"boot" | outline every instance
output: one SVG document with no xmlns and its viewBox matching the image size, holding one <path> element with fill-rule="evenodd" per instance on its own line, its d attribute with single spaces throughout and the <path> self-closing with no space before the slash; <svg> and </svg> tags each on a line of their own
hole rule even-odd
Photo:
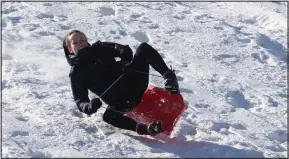
<svg viewBox="0 0 289 159">
<path fill-rule="evenodd" d="M 180 92 L 179 93 L 179 88 L 177 78 L 175 74 L 174 70 L 170 70 L 170 69 L 166 71 L 163 75 L 163 76 L 165 80 L 165 89 L 166 89 L 172 94 L 179 94 Z"/>
<path fill-rule="evenodd" d="M 154 136 L 162 132 L 161 123 L 160 121 L 154 121 L 156 122 L 152 122 L 152 123 L 148 125 L 147 129 L 148 131 L 151 136 Z"/>
<path fill-rule="evenodd" d="M 139 135 L 147 135 L 154 136 L 162 132 L 161 126 L 161 122 L 159 121 L 155 121 L 157 122 L 152 122 L 151 124 L 147 125 L 140 123 L 137 124 L 136 131 Z"/>
</svg>

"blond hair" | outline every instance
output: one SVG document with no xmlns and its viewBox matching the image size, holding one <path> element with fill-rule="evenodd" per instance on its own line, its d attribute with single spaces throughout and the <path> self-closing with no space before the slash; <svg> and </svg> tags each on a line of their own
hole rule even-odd
<svg viewBox="0 0 289 159">
<path fill-rule="evenodd" d="M 81 31 L 77 30 L 73 30 L 71 31 L 66 35 L 65 39 L 65 43 L 68 48 L 70 46 L 70 42 L 68 38 L 69 36 L 75 33 L 79 33 L 83 34 L 86 39 L 87 39 L 86 35 Z"/>
</svg>

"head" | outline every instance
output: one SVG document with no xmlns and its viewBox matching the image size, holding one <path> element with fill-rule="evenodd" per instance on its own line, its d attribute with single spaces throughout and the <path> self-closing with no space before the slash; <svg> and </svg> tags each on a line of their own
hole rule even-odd
<svg viewBox="0 0 289 159">
<path fill-rule="evenodd" d="M 78 30 L 71 30 L 73 31 L 69 32 L 67 36 L 66 35 L 66 39 L 65 42 L 68 49 L 70 53 L 74 53 L 75 54 L 82 48 L 87 47 L 88 45 L 87 39 L 84 33 Z"/>
</svg>

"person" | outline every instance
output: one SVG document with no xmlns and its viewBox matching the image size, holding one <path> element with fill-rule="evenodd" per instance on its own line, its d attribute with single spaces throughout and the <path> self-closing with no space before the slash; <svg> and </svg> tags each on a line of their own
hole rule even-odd
<svg viewBox="0 0 289 159">
<path fill-rule="evenodd" d="M 73 96 L 79 111 L 89 115 L 96 113 L 98 109 L 102 106 L 101 100 L 107 104 L 108 106 L 103 115 L 103 120 L 108 123 L 119 128 L 134 131 L 141 135 L 149 135 L 153 136 L 162 132 L 161 121 L 155 121 L 149 124 L 138 123 L 137 121 L 124 115 L 124 113 L 134 108 L 140 103 L 142 96 L 148 87 L 149 79 L 149 66 L 151 66 L 162 75 L 165 80 L 165 87 L 172 95 L 179 94 L 179 88 L 177 79 L 174 70 L 168 68 L 166 64 L 158 52 L 151 46 L 147 43 L 143 42 L 138 46 L 134 55 L 130 47 L 129 46 L 111 42 L 105 42 L 97 41 L 91 45 L 88 43 L 86 35 L 82 32 L 78 30 L 73 30 L 68 33 L 63 42 L 63 46 L 66 59 L 70 66 L 72 66 L 69 74 Z M 90 100 L 88 96 L 88 90 L 98 96 Z M 118 61 L 116 60 L 116 56 L 121 59 Z"/>
</svg>

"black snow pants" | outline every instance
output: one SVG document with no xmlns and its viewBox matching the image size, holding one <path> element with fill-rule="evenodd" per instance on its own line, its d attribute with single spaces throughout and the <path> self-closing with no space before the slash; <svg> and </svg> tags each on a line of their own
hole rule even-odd
<svg viewBox="0 0 289 159">
<path fill-rule="evenodd" d="M 136 52 L 133 58 L 132 63 L 133 68 L 136 70 L 132 75 L 133 79 L 131 85 L 133 89 L 133 94 L 131 94 L 131 96 L 133 100 L 134 106 L 138 105 L 140 102 L 143 94 L 147 88 L 148 87 L 149 79 L 149 66 L 151 66 L 162 75 L 169 69 L 164 61 L 160 55 L 153 47 L 146 43 L 141 43 L 136 50 Z M 111 106 L 109 106 L 103 115 L 103 120 L 108 123 L 116 127 L 123 129 L 129 130 L 136 131 L 136 127 L 137 123 L 134 119 L 124 116 L 124 114 L 126 110 L 129 106 L 124 104 L 122 108 L 118 107 L 118 108 Z"/>
</svg>

